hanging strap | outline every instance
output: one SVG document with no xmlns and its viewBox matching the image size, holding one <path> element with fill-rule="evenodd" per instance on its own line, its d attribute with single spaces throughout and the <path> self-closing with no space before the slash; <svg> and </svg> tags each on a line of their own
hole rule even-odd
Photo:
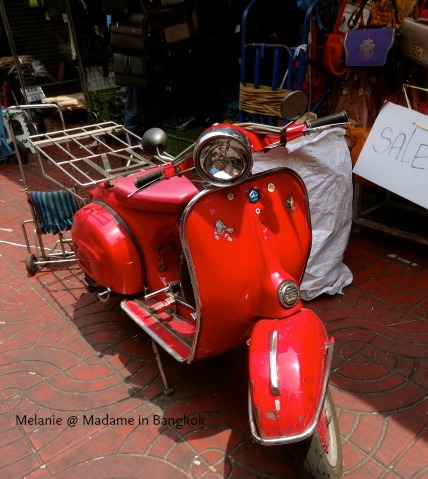
<svg viewBox="0 0 428 479">
<path fill-rule="evenodd" d="M 338 11 L 336 19 L 334 26 L 333 33 L 339 33 L 340 31 L 340 26 L 341 26 L 344 15 L 345 8 L 348 1 L 349 0 L 341 0 L 340 2 Z"/>
<path fill-rule="evenodd" d="M 391 0 L 391 1 L 393 8 L 394 21 L 395 21 L 397 27 L 400 23 L 400 19 L 399 18 L 397 4 L 396 0 Z"/>
<path fill-rule="evenodd" d="M 359 5 L 357 8 L 352 14 L 348 20 L 348 28 L 351 30 L 355 29 L 358 25 L 358 24 L 363 17 L 363 12 L 368 2 L 368 0 L 361 0 Z"/>
</svg>

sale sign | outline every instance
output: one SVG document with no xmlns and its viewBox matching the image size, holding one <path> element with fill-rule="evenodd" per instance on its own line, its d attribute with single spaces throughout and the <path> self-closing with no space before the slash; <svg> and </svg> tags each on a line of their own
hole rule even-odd
<svg viewBox="0 0 428 479">
<path fill-rule="evenodd" d="M 354 167 L 353 172 L 364 178 L 423 207 L 428 208 L 428 117 L 416 111 L 388 102 L 380 111 Z"/>
</svg>

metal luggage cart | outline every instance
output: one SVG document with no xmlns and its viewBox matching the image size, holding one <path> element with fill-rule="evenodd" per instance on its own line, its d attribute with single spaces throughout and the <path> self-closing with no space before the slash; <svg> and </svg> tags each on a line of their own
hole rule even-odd
<svg viewBox="0 0 428 479">
<path fill-rule="evenodd" d="M 107 182 L 142 171 L 158 164 L 147 159 L 141 146 L 141 139 L 120 125 L 113 122 L 87 125 L 66 129 L 62 115 L 57 105 L 53 104 L 44 105 L 20 105 L 16 107 L 22 110 L 38 108 L 58 108 L 63 129 L 59 131 L 48 132 L 29 136 L 28 140 L 36 153 L 42 176 L 60 189 L 55 191 L 33 191 L 28 185 L 24 168 L 20 159 L 18 158 L 25 189 L 31 209 L 32 218 L 23 222 L 22 227 L 28 251 L 26 262 L 27 273 L 35 275 L 42 267 L 57 264 L 68 265 L 75 261 L 71 239 L 64 234 L 71 229 L 73 218 L 76 211 L 90 199 L 90 187 L 102 181 Z M 50 249 L 44 246 L 43 236 L 50 233 L 58 237 Z M 34 226 L 35 245 L 31 246 L 27 229 L 30 223 Z"/>
<path fill-rule="evenodd" d="M 45 133 L 31 136 L 29 139 L 35 149 L 43 176 L 51 182 L 62 188 L 67 188 L 71 186 L 83 189 L 102 181 L 109 181 L 138 172 L 155 165 L 145 157 L 144 152 L 140 144 L 141 139 L 127 130 L 123 126 L 113 122 L 106 122 L 77 127 L 65 130 Z M 130 145 L 132 136 L 139 144 L 132 146 Z M 79 197 L 80 201 L 85 201 L 85 197 Z"/>
<path fill-rule="evenodd" d="M 0 107 L 0 163 L 5 162 L 9 161 L 8 160 L 14 152 L 10 146 L 7 140 L 7 134 L 5 126 L 3 119 L 3 114 L 1 106 Z"/>
<path fill-rule="evenodd" d="M 80 206 L 75 197 L 69 192 L 64 190 L 52 191 L 33 191 L 26 192 L 32 215 L 32 219 L 27 220 L 22 223 L 22 228 L 28 252 L 25 263 L 27 271 L 30 276 L 34 275 L 44 266 L 57 264 L 62 266 L 70 264 L 76 261 L 70 238 L 65 237 L 65 232 L 70 230 L 75 212 L 79 209 Z M 50 248 L 46 248 L 42 236 L 51 233 L 57 238 Z M 27 232 L 27 226 L 31 223 L 34 227 L 34 246 L 30 245 L 29 236 Z"/>
</svg>

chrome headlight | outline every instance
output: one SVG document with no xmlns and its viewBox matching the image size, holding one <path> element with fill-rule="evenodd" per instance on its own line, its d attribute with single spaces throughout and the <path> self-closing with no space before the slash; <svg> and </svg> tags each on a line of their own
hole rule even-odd
<svg viewBox="0 0 428 479">
<path fill-rule="evenodd" d="M 194 152 L 194 160 L 196 171 L 203 179 L 216 186 L 226 186 L 239 183 L 245 180 L 250 173 L 253 165 L 253 157 L 251 145 L 245 134 L 232 126 L 222 125 L 211 129 L 203 133 L 196 142 Z"/>
<path fill-rule="evenodd" d="M 295 306 L 298 302 L 300 298 L 300 293 L 299 286 L 295 282 L 290 280 L 286 280 L 281 283 L 278 288 L 278 299 L 281 305 L 286 308 L 291 308 Z"/>
</svg>

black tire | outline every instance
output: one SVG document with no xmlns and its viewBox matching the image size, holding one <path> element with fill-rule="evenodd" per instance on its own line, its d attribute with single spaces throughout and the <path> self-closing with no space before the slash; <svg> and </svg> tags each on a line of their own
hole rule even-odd
<svg viewBox="0 0 428 479">
<path fill-rule="evenodd" d="M 303 479 L 338 479 L 342 478 L 343 472 L 343 462 L 341 442 L 336 411 L 331 395 L 328 389 L 324 406 L 327 412 L 328 422 L 329 446 L 329 450 L 325 451 L 317 429 L 312 437 L 300 443 L 293 444 L 292 449 L 293 457 Z"/>
<path fill-rule="evenodd" d="M 17 141 L 17 148 L 19 152 L 19 156 L 21 159 L 22 164 L 26 164 L 28 163 L 29 151 L 20 141 Z M 18 163 L 18 159 L 17 152 L 14 151 L 10 157 L 13 163 Z M 14 146 L 12 142 L 9 146 L 13 150 Z"/>
<path fill-rule="evenodd" d="M 27 271 L 30 276 L 34 276 L 38 271 L 38 265 L 34 263 L 37 261 L 37 257 L 33 254 L 28 254 L 26 258 L 25 264 L 26 266 Z"/>
</svg>

